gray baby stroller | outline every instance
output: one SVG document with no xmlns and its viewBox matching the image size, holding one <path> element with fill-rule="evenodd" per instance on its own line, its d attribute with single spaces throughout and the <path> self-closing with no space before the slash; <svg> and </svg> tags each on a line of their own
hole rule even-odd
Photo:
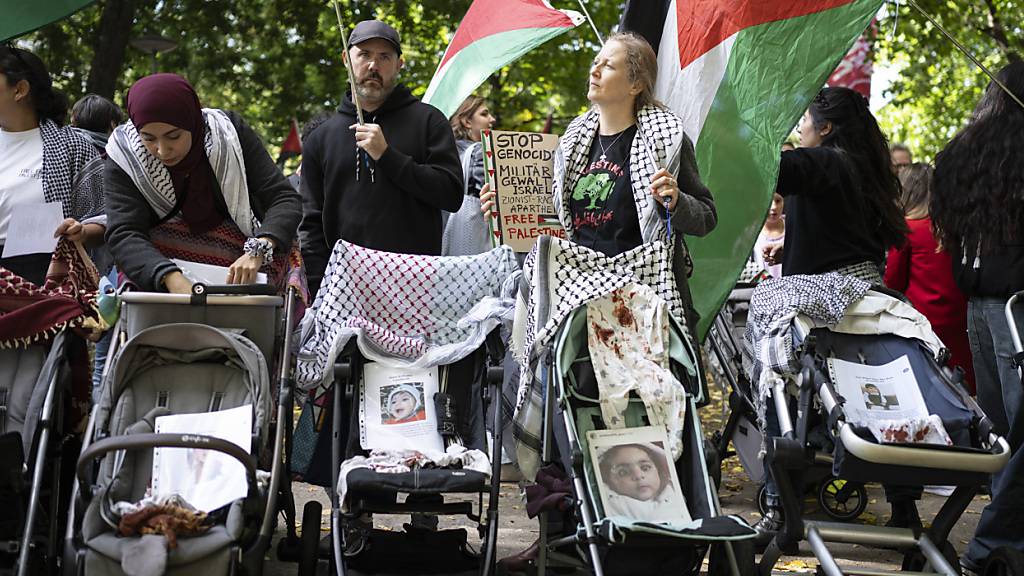
<svg viewBox="0 0 1024 576">
<path fill-rule="evenodd" d="M 761 560 L 760 573 L 767 575 L 782 553 L 793 553 L 799 540 L 807 539 L 825 574 L 862 573 L 859 569 L 842 569 L 826 544 L 832 541 L 871 546 L 895 546 L 904 553 L 902 571 L 958 575 L 956 550 L 949 541 L 950 531 L 991 473 L 1003 468 L 1010 454 L 1006 440 L 992 432 L 992 424 L 961 384 L 961 374 L 946 366 L 947 355 L 925 319 L 908 304 L 884 292 L 867 289 L 866 283 L 833 274 L 820 277 L 794 277 L 793 282 L 827 287 L 828 295 L 843 294 L 841 306 L 819 302 L 808 310 L 830 308 L 830 314 L 813 317 L 802 312 L 792 317 L 791 350 L 778 336 L 756 348 L 776 354 L 773 373 L 785 376 L 761 381 L 772 385 L 767 408 L 776 412 L 782 435 L 768 440 L 766 460 L 778 485 L 785 522 Z M 831 452 L 835 474 L 852 481 L 956 486 L 928 528 L 875 527 L 803 520 L 802 516 L 801 477 L 815 451 L 808 444 L 809 423 L 820 416 L 835 447 Z M 759 289 L 752 301 L 752 314 L 772 313 L 773 303 L 786 301 L 786 296 Z M 791 373 L 777 368 L 790 353 L 799 367 Z M 792 418 L 787 394 L 796 393 L 797 416 Z M 780 284 L 772 290 L 793 288 Z"/>
<path fill-rule="evenodd" d="M 96 271 L 83 251 L 62 240 L 55 251 L 46 283 L 39 287 L 0 267 L 0 449 L 0 574 L 54 574 L 59 572 L 64 519 L 80 437 L 76 427 L 85 418 L 84 407 L 88 402 L 88 353 L 85 336 L 102 325 L 91 298 L 96 290 Z"/>
<path fill-rule="evenodd" d="M 86 352 L 83 342 L 70 330 L 62 330 L 46 342 L 0 350 L 0 465 L 5 470 L 0 476 L 0 504 L 5 512 L 0 524 L 0 573 L 33 574 L 56 573 L 59 566 L 62 518 L 70 490 L 74 458 L 79 440 L 68 417 L 71 397 L 71 360 L 76 353 L 84 361 Z"/>
<path fill-rule="evenodd" d="M 69 519 L 65 563 L 68 574 L 164 573 L 169 574 L 259 574 L 275 526 L 277 489 L 284 471 L 284 425 L 272 429 L 271 369 L 276 361 L 280 377 L 276 422 L 284 422 L 292 401 L 288 356 L 295 294 L 291 289 L 283 299 L 267 286 L 213 287 L 195 284 L 192 295 L 129 293 L 121 295 L 121 314 L 104 374 L 101 400 L 93 412 L 77 467 L 78 480 Z M 241 422 L 251 419 L 251 426 L 241 430 L 241 443 L 199 433 L 156 433 L 161 417 L 228 412 Z M 236 484 L 239 496 L 203 515 L 190 508 L 189 498 L 203 498 L 202 490 L 222 488 L 215 478 L 232 463 L 209 467 L 213 453 L 224 453 L 244 468 L 244 488 Z M 162 450 L 185 447 L 188 459 L 177 477 L 184 475 L 186 502 L 147 494 L 166 469 L 154 475 L 154 460 L 165 463 L 154 449 Z"/>
<path fill-rule="evenodd" d="M 761 453 L 763 438 L 756 422 L 755 394 L 747 374 L 749 366 L 744 365 L 742 344 L 750 301 L 756 285 L 739 283 L 731 293 L 712 324 L 706 341 L 715 361 L 712 373 L 726 396 L 729 413 L 723 430 L 713 432 L 714 446 L 721 461 L 736 454 L 750 480 L 759 485 L 756 502 L 762 516 L 768 513 L 765 479 L 765 466 Z M 866 486 L 862 483 L 834 476 L 832 470 L 831 445 L 820 426 L 812 434 L 812 441 L 818 449 L 813 460 L 803 476 L 802 493 L 813 492 L 819 506 L 830 518 L 840 521 L 852 521 L 866 510 L 869 501 Z"/>
</svg>

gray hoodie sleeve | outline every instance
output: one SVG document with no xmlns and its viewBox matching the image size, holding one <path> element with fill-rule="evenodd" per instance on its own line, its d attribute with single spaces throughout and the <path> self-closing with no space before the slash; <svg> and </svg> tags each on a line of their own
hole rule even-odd
<svg viewBox="0 0 1024 576">
<path fill-rule="evenodd" d="M 717 215 L 711 191 L 701 182 L 693 145 L 689 138 L 683 133 L 678 155 L 679 161 L 674 172 L 681 194 L 672 214 L 672 227 L 675 231 L 692 236 L 703 236 L 711 232 L 717 224 Z"/>
</svg>

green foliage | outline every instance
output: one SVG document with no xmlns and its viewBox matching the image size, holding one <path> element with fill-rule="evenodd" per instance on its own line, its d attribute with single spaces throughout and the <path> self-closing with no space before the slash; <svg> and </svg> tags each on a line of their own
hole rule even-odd
<svg viewBox="0 0 1024 576">
<path fill-rule="evenodd" d="M 892 140 L 908 143 L 919 159 L 930 160 L 966 122 L 989 81 L 988 77 L 972 63 L 918 11 L 904 4 L 899 12 L 895 35 L 891 35 L 895 16 L 891 14 L 880 21 L 878 62 L 901 68 L 900 76 L 890 89 L 895 99 L 878 113 L 880 122 Z M 994 73 L 1012 59 L 1019 59 L 1024 48 L 1024 2 L 1016 0 L 917 0 L 918 4 L 973 53 Z"/>
<path fill-rule="evenodd" d="M 194 84 L 204 105 L 237 110 L 265 137 L 266 144 L 273 149 L 284 139 L 292 116 L 302 122 L 323 110 L 335 108 L 347 88 L 347 78 L 341 56 L 341 40 L 333 4 L 324 0 L 130 0 L 136 5 L 131 37 L 157 33 L 178 42 L 178 48 L 158 56 L 159 70 L 180 73 Z M 478 92 L 491 100 L 501 129 L 540 131 L 549 113 L 554 117 L 554 132 L 561 132 L 569 120 L 586 108 L 585 88 L 587 70 L 598 46 L 592 30 L 585 24 L 547 43 L 491 77 Z M 470 0 L 393 0 L 381 2 L 350 0 L 340 3 L 347 33 L 357 21 L 375 17 L 390 22 L 402 34 L 405 64 L 402 77 L 416 95 L 422 96 L 459 21 L 471 4 Z M 102 10 L 107 0 L 101 1 L 69 18 L 46 27 L 25 38 L 48 64 L 58 86 L 67 91 L 73 100 L 85 93 L 90 65 L 110 65 L 92 54 Z M 123 94 L 133 81 L 151 72 L 151 56 L 129 47 L 119 78 L 116 101 L 123 104 Z M 618 22 L 623 0 L 590 0 L 587 7 L 604 34 Z M 552 3 L 559 8 L 580 10 L 577 2 L 563 0 Z"/>
</svg>

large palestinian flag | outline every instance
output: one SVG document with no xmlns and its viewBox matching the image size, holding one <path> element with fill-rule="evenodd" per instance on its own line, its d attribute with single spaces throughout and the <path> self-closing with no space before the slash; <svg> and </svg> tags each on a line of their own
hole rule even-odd
<svg viewBox="0 0 1024 576">
<path fill-rule="evenodd" d="M 700 174 L 714 195 L 718 213 L 718 228 L 705 238 L 688 238 L 696 266 L 690 283 L 697 310 L 701 315 L 700 334 L 705 334 L 718 309 L 732 289 L 764 221 L 777 178 L 781 144 L 793 128 L 810 101 L 878 11 L 883 0 L 629 0 L 621 25 L 646 36 L 658 51 L 659 71 L 656 95 L 683 118 L 685 129 L 695 144 Z"/>
<path fill-rule="evenodd" d="M 474 0 L 458 27 L 422 100 L 433 105 L 450 117 L 462 102 L 492 73 L 548 40 L 579 25 L 585 18 L 575 11 L 553 9 L 545 0 Z"/>
<path fill-rule="evenodd" d="M 32 2 L 25 0 L 0 0 L 0 41 L 4 41 L 33 31 L 52 22 L 63 18 L 92 3 L 95 0 L 47 0 L 40 2 Z"/>
</svg>

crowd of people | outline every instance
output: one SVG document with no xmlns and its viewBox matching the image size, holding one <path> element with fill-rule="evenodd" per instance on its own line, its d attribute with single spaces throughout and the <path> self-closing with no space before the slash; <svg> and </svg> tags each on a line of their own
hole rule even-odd
<svg viewBox="0 0 1024 576">
<path fill-rule="evenodd" d="M 104 274 L 142 290 L 189 294 L 192 286 L 175 259 L 225 266 L 229 283 L 252 283 L 260 271 L 279 289 L 294 285 L 308 297 L 317 294 L 333 246 L 341 239 L 371 249 L 407 254 L 462 255 L 486 251 L 491 245 L 488 216 L 496 195 L 484 178 L 481 132 L 495 126 L 489 102 L 470 96 L 451 118 L 417 99 L 400 80 L 404 54 L 398 32 L 381 21 L 363 21 L 349 37 L 354 93 L 347 93 L 335 112 L 318 117 L 304 129 L 301 171 L 289 180 L 272 160 L 255 132 L 238 113 L 201 107 L 201 99 L 186 79 L 174 74 L 156 74 L 137 80 L 126 93 L 125 113 L 107 99 L 88 95 L 70 110 L 39 57 L 12 44 L 0 48 L 0 246 L 5 243 L 13 209 L 27 203 L 60 202 L 65 219 L 53 233 L 85 245 Z M 930 165 L 914 161 L 907 146 L 889 144 L 862 96 L 848 88 L 824 88 L 811 102 L 798 127 L 799 145 L 782 150 L 777 188 L 751 259 L 769 278 L 838 272 L 901 291 L 929 320 L 989 416 L 1016 450 L 1024 439 L 1021 384 L 1002 311 L 1007 298 L 1024 287 L 1024 153 L 1014 139 L 1024 124 L 1024 109 L 994 82 L 987 88 L 969 122 Z M 687 280 L 694 271 L 683 237 L 708 235 L 718 222 L 712 191 L 701 181 L 693 146 L 679 117 L 654 98 L 658 62 L 650 44 L 632 33 L 610 35 L 590 68 L 586 93 L 592 107 L 570 123 L 557 146 L 552 192 L 554 208 L 571 241 L 611 257 L 655 241 L 673 246 L 675 281 L 692 327 L 697 323 Z M 1013 521 L 1020 508 L 1022 456 L 1015 452 L 1009 468 L 992 479 L 992 502 L 986 509 L 962 565 L 976 571 L 990 550 L 1005 543 L 1024 549 L 1024 529 Z M 921 526 L 915 504 L 921 487 L 885 486 L 895 526 Z M 49 264 L 48 254 L 1 259 L 0 265 L 41 284 Z M 769 478 L 767 512 L 756 528 L 769 538 L 783 523 Z M 1014 62 L 998 73 L 1003 85 L 1024 99 L 1024 63 Z M 96 353 L 100 363 L 106 348 L 101 340 Z"/>
</svg>

